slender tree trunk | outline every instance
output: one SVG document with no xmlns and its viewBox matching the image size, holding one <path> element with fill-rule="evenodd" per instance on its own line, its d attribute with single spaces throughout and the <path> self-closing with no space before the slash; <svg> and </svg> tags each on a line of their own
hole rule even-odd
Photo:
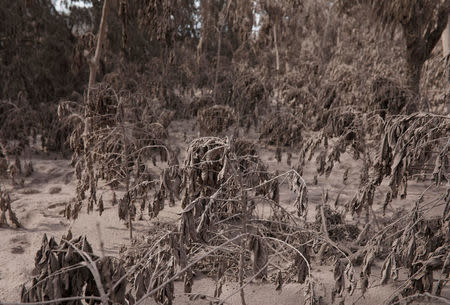
<svg viewBox="0 0 450 305">
<path fill-rule="evenodd" d="M 450 14 L 449 14 L 446 28 L 442 34 L 443 58 L 444 56 L 446 71 L 446 77 L 448 82 L 450 82 Z"/>
<path fill-rule="evenodd" d="M 125 62 L 128 57 L 128 48 L 127 50 L 128 42 L 127 28 L 128 22 L 128 5 L 127 0 L 121 0 L 120 2 L 119 11 L 119 15 L 121 22 L 122 28 L 122 32 L 121 51 L 120 56 L 122 63 L 126 63 Z"/>
<path fill-rule="evenodd" d="M 273 26 L 274 45 L 275 49 L 276 61 L 276 70 L 279 71 L 280 65 L 279 53 L 278 48 L 277 38 L 277 34 L 276 21 Z"/>
<path fill-rule="evenodd" d="M 219 21 L 218 32 L 218 42 L 217 57 L 216 72 L 215 76 L 214 89 L 213 98 L 215 103 L 216 103 L 217 89 L 218 80 L 220 68 L 221 46 L 222 40 L 222 34 L 225 23 L 226 18 L 228 14 L 229 8 L 231 4 L 231 0 L 228 0 L 226 7 L 224 7 L 222 11 L 223 15 L 223 20 Z"/>
<path fill-rule="evenodd" d="M 241 251 L 239 259 L 239 268 L 238 277 L 240 289 L 240 293 L 241 305 L 246 305 L 245 295 L 244 288 L 244 278 L 245 260 L 245 256 L 248 239 L 248 226 L 249 214 L 247 193 L 244 191 L 243 178 L 242 174 L 235 169 L 235 173 L 238 175 L 241 192 L 240 196 L 241 198 L 241 205 L 243 218 L 242 221 L 242 230 L 246 235 L 242 237 L 241 244 Z"/>
<path fill-rule="evenodd" d="M 199 42 L 197 46 L 197 60 L 199 64 L 201 56 L 205 53 L 209 60 L 209 54 L 208 54 L 211 49 L 212 40 L 214 39 L 215 25 L 214 21 L 215 9 L 215 4 L 212 3 L 212 0 L 200 0 L 200 10 L 202 21 L 201 31 L 200 36 L 201 36 Z"/>
<path fill-rule="evenodd" d="M 197 46 L 197 53 L 196 51 L 197 59 L 197 65 L 201 64 L 200 63 L 200 59 L 203 52 L 203 41 L 204 37 L 202 34 L 199 40 L 199 42 Z"/>
<path fill-rule="evenodd" d="M 122 168 L 125 173 L 125 189 L 126 193 L 125 195 L 127 199 L 128 219 L 128 223 L 130 242 L 132 241 L 133 235 L 132 217 L 133 209 L 134 211 L 130 193 L 130 181 L 131 179 L 128 166 L 128 151 L 129 143 L 127 135 L 126 136 L 125 118 L 121 117 L 121 121 L 122 141 Z M 119 104 L 122 104 L 122 101 L 120 99 Z"/>
<path fill-rule="evenodd" d="M 101 55 L 106 35 L 106 26 L 107 14 L 109 10 L 110 0 L 104 0 L 103 8 L 102 11 L 102 15 L 100 23 L 98 36 L 96 48 L 95 52 L 94 57 L 88 60 L 90 72 L 89 80 L 88 93 L 88 98 L 91 89 L 95 82 L 96 75 L 98 68 Z"/>
<path fill-rule="evenodd" d="M 221 47 L 222 37 L 222 28 L 220 25 L 218 36 L 218 41 L 217 58 L 216 69 L 214 85 L 214 91 L 213 95 L 214 103 L 217 103 L 216 99 L 217 93 L 217 87 L 219 74 L 220 66 Z"/>
<path fill-rule="evenodd" d="M 86 103 L 85 105 L 83 138 L 84 146 L 84 164 L 88 182 L 89 184 L 91 196 L 95 193 L 93 188 L 95 184 L 94 179 L 94 162 L 90 150 L 91 144 L 90 135 L 92 131 L 92 115 L 90 107 L 90 102 L 91 90 L 95 83 L 95 80 L 104 41 L 106 34 L 106 25 L 107 13 L 109 9 L 110 0 L 104 0 L 102 12 L 102 17 L 100 23 L 97 43 L 94 57 L 88 59 L 90 73 L 88 86 Z M 82 197 L 80 195 L 79 200 L 81 201 Z M 92 199 L 96 198 L 89 198 Z M 89 212 L 89 205 L 88 210 Z"/>
</svg>

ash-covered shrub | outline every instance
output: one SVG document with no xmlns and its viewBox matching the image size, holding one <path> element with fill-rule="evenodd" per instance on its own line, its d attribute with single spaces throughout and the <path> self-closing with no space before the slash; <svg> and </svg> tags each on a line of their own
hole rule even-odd
<svg viewBox="0 0 450 305">
<path fill-rule="evenodd" d="M 278 112 L 270 115 L 261 125 L 261 131 L 259 139 L 270 145 L 291 146 L 295 145 L 302 141 L 302 129 L 303 125 L 299 118 L 295 116 L 290 113 L 284 112 Z"/>
<path fill-rule="evenodd" d="M 232 126 L 235 121 L 235 113 L 233 109 L 228 106 L 214 105 L 214 106 L 202 109 L 198 113 L 197 120 L 201 136 L 214 135 L 218 135 L 223 132 L 225 132 L 228 128 Z"/>
</svg>

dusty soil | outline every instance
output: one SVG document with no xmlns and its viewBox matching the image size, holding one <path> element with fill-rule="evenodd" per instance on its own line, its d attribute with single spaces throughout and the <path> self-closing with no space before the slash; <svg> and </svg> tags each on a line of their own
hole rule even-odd
<svg viewBox="0 0 450 305">
<path fill-rule="evenodd" d="M 77 220 L 69 221 L 62 216 L 65 203 L 73 199 L 75 195 L 76 179 L 69 161 L 57 155 L 35 151 L 32 156 L 34 173 L 26 179 L 23 187 L 14 187 L 5 179 L 0 180 L 1 187 L 10 190 L 13 202 L 12 206 L 24 228 L 20 229 L 0 228 L 0 302 L 19 302 L 20 285 L 31 279 L 34 266 L 34 256 L 40 246 L 43 235 L 54 236 L 58 241 L 70 228 L 75 236 L 82 234 L 87 236 L 94 249 L 94 253 L 100 254 L 100 242 L 104 242 L 104 254 L 117 256 L 121 245 L 130 243 L 128 230 L 117 214 L 117 207 L 111 207 L 112 193 L 108 187 L 101 187 L 98 192 L 103 194 L 105 209 L 102 216 L 95 213 L 88 215 L 85 207 Z M 351 199 L 358 186 L 360 164 L 352 159 L 350 155 L 344 154 L 340 163 L 336 165 L 335 169 L 329 178 L 319 177 L 317 185 L 312 184 L 316 173 L 314 158 L 304 169 L 303 175 L 309 187 L 310 212 L 307 219 L 311 221 L 315 218 L 315 205 L 321 202 L 322 190 L 328 190 L 330 202 L 334 202 L 339 192 L 338 209 L 342 209 L 345 202 Z M 281 292 L 275 291 L 275 285 L 268 283 L 251 283 L 245 289 L 247 304 L 302 304 L 303 296 L 303 285 L 295 284 L 286 284 Z M 381 287 L 377 279 L 380 275 L 381 260 L 374 269 L 369 288 L 364 298 L 360 298 L 361 293 L 357 290 L 351 299 L 347 298 L 346 304 L 380 304 L 394 292 L 399 283 L 391 283 Z M 136 221 L 134 227 L 136 235 L 145 235 L 155 222 L 178 222 L 180 204 L 173 207 L 167 206 L 156 219 L 148 220 L 148 216 L 144 214 L 144 220 Z M 191 131 L 194 121 L 174 121 L 170 128 L 170 143 L 179 145 L 183 152 L 190 140 L 197 136 L 196 131 Z M 324 299 L 325 303 L 331 303 L 330 294 L 333 284 L 333 265 L 329 262 L 323 265 L 318 265 L 313 258 L 312 273 L 316 281 L 321 284 L 326 295 Z M 411 182 L 408 186 L 408 196 L 403 200 L 394 200 L 387 210 L 388 217 L 397 209 L 409 209 L 420 193 L 424 191 L 431 182 L 417 183 Z M 275 158 L 275 148 L 260 146 L 260 154 L 271 170 L 285 171 L 290 168 L 286 163 L 286 153 L 284 153 L 282 162 L 278 163 Z M 198 273 L 192 290 L 196 293 L 212 296 L 214 289 L 214 281 Z M 208 304 L 208 300 L 200 297 L 194 301 L 182 293 L 182 283 L 177 282 L 175 304 Z M 374 208 L 377 215 L 381 219 L 381 204 L 384 198 L 384 185 L 376 193 Z M 281 186 L 281 202 L 288 208 L 292 208 L 289 204 L 293 198 L 287 187 Z M 236 288 L 236 284 L 226 283 L 222 296 L 226 297 Z M 240 304 L 239 293 L 227 299 L 229 304 Z M 257 133 L 253 130 L 244 136 L 257 142 Z M 349 168 L 349 177 L 346 186 L 342 182 L 342 174 Z M 425 201 L 438 196 L 440 192 L 430 192 L 425 197 Z M 296 165 L 297 153 L 293 150 L 292 164 Z M 445 297 L 450 298 L 449 288 L 442 292 Z M 359 224 L 349 217 L 346 222 Z M 188 131 L 186 142 L 183 138 L 184 131 Z M 422 304 L 435 304 L 426 299 Z M 149 300 L 147 304 L 154 304 L 154 300 Z M 437 209 L 434 213 L 438 215 L 441 211 Z M 364 221 L 359 220 L 361 228 Z M 182 163 L 183 154 L 179 158 Z"/>
</svg>

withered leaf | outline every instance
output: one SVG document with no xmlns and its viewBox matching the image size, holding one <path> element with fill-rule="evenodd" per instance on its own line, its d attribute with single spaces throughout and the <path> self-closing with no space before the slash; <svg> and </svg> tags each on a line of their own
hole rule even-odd
<svg viewBox="0 0 450 305">
<path fill-rule="evenodd" d="M 143 274 L 144 270 L 140 270 L 136 275 L 134 281 L 134 285 L 136 292 L 136 299 L 139 300 L 144 296 L 147 291 L 146 286 L 145 288 L 144 276 Z"/>
</svg>

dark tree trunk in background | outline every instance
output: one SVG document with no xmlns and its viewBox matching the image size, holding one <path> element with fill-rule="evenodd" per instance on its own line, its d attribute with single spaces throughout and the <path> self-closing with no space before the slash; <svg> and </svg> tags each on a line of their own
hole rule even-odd
<svg viewBox="0 0 450 305">
<path fill-rule="evenodd" d="M 412 18 L 406 23 L 402 24 L 402 28 L 405 39 L 406 45 L 407 79 L 407 85 L 414 94 L 418 95 L 420 90 L 420 81 L 422 68 L 426 60 L 429 59 L 432 51 L 438 42 L 442 34 L 446 27 L 448 18 L 447 10 L 443 8 L 438 13 L 438 19 L 434 27 L 430 24 L 420 24 L 423 23 L 419 16 Z"/>
<path fill-rule="evenodd" d="M 403 31 L 405 36 L 406 44 L 407 81 L 406 79 L 406 83 L 407 85 L 414 94 L 419 95 L 419 89 L 421 73 L 422 68 L 425 61 L 428 57 L 427 51 L 424 42 L 421 38 L 417 32 L 416 28 L 413 25 L 409 27 L 404 26 Z"/>
</svg>

